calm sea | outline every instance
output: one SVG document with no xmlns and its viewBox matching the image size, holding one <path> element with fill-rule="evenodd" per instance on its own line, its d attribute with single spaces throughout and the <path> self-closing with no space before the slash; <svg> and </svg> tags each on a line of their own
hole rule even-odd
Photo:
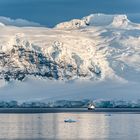
<svg viewBox="0 0 140 140">
<path fill-rule="evenodd" d="M 0 139 L 8 139 L 12 140 L 17 139 L 17 140 L 24 139 L 28 139 L 32 140 L 33 139 L 37 140 L 54 139 L 52 140 L 58 139 L 63 140 L 63 139 L 67 140 L 72 139 L 78 140 L 81 139 L 88 140 L 86 139 L 99 140 L 139 140 L 140 138 L 140 114 L 125 114 L 121 113 L 121 114 L 114 113 L 110 115 L 108 115 L 104 113 L 98 113 L 100 114 L 88 112 L 90 113 L 87 113 L 82 112 L 80 113 L 58 113 L 36 114 L 0 114 Z M 65 123 L 64 120 L 69 118 L 78 121 L 74 123 Z"/>
</svg>

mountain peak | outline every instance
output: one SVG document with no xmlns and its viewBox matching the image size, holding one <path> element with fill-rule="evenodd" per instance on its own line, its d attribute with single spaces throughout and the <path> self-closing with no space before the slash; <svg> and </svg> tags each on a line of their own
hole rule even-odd
<svg viewBox="0 0 140 140">
<path fill-rule="evenodd" d="M 75 29 L 84 28 L 88 26 L 108 26 L 113 25 L 115 27 L 120 27 L 120 26 L 122 27 L 127 26 L 130 21 L 128 19 L 126 15 L 115 15 L 99 14 L 91 14 L 91 15 L 84 17 L 81 19 L 74 19 L 70 21 L 59 23 L 61 24 L 57 24 L 55 28 L 60 29 Z"/>
<path fill-rule="evenodd" d="M 114 16 L 112 24 L 114 27 L 124 27 L 128 26 L 129 22 L 130 22 L 127 17 L 126 15 L 118 15 Z"/>
</svg>

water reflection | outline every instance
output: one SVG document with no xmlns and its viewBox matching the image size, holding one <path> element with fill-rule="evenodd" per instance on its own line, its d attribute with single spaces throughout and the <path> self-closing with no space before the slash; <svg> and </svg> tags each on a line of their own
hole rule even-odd
<svg viewBox="0 0 140 140">
<path fill-rule="evenodd" d="M 80 113 L 52 113 L 48 114 L 0 114 L 0 139 L 22 139 L 26 138 L 31 139 L 47 139 L 45 138 L 52 139 L 105 139 L 116 139 L 131 140 L 140 139 L 140 133 L 139 135 L 140 125 L 139 114 L 114 114 L 111 116 L 105 116 L 105 114 Z M 69 118 L 73 119 L 78 121 L 75 123 L 64 123 L 64 120 Z"/>
</svg>

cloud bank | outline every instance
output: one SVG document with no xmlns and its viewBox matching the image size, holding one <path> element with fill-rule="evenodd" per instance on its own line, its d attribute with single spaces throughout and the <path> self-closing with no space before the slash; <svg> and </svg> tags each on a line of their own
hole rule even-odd
<svg viewBox="0 0 140 140">
<path fill-rule="evenodd" d="M 12 19 L 8 17 L 6 17 L 0 16 L 0 22 L 2 26 L 2 24 L 7 25 L 16 26 L 21 27 L 34 26 L 36 27 L 41 26 L 39 23 L 34 22 L 23 19 Z"/>
</svg>

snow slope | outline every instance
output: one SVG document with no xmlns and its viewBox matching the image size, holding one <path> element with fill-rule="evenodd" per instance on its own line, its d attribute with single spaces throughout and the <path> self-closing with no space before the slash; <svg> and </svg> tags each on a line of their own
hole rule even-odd
<svg viewBox="0 0 140 140">
<path fill-rule="evenodd" d="M 128 20 L 126 15 L 115 15 L 93 14 L 81 19 L 76 19 L 56 25 L 54 28 L 34 27 L 19 27 L 7 25 L 7 26 L 2 23 L 0 25 L 0 92 L 1 100 L 17 100 L 21 101 L 32 100 L 44 100 L 42 101 L 65 99 L 75 100 L 88 99 L 101 99 L 99 98 L 108 99 L 139 99 L 140 97 L 139 91 L 140 77 L 140 25 L 132 22 Z"/>
</svg>

